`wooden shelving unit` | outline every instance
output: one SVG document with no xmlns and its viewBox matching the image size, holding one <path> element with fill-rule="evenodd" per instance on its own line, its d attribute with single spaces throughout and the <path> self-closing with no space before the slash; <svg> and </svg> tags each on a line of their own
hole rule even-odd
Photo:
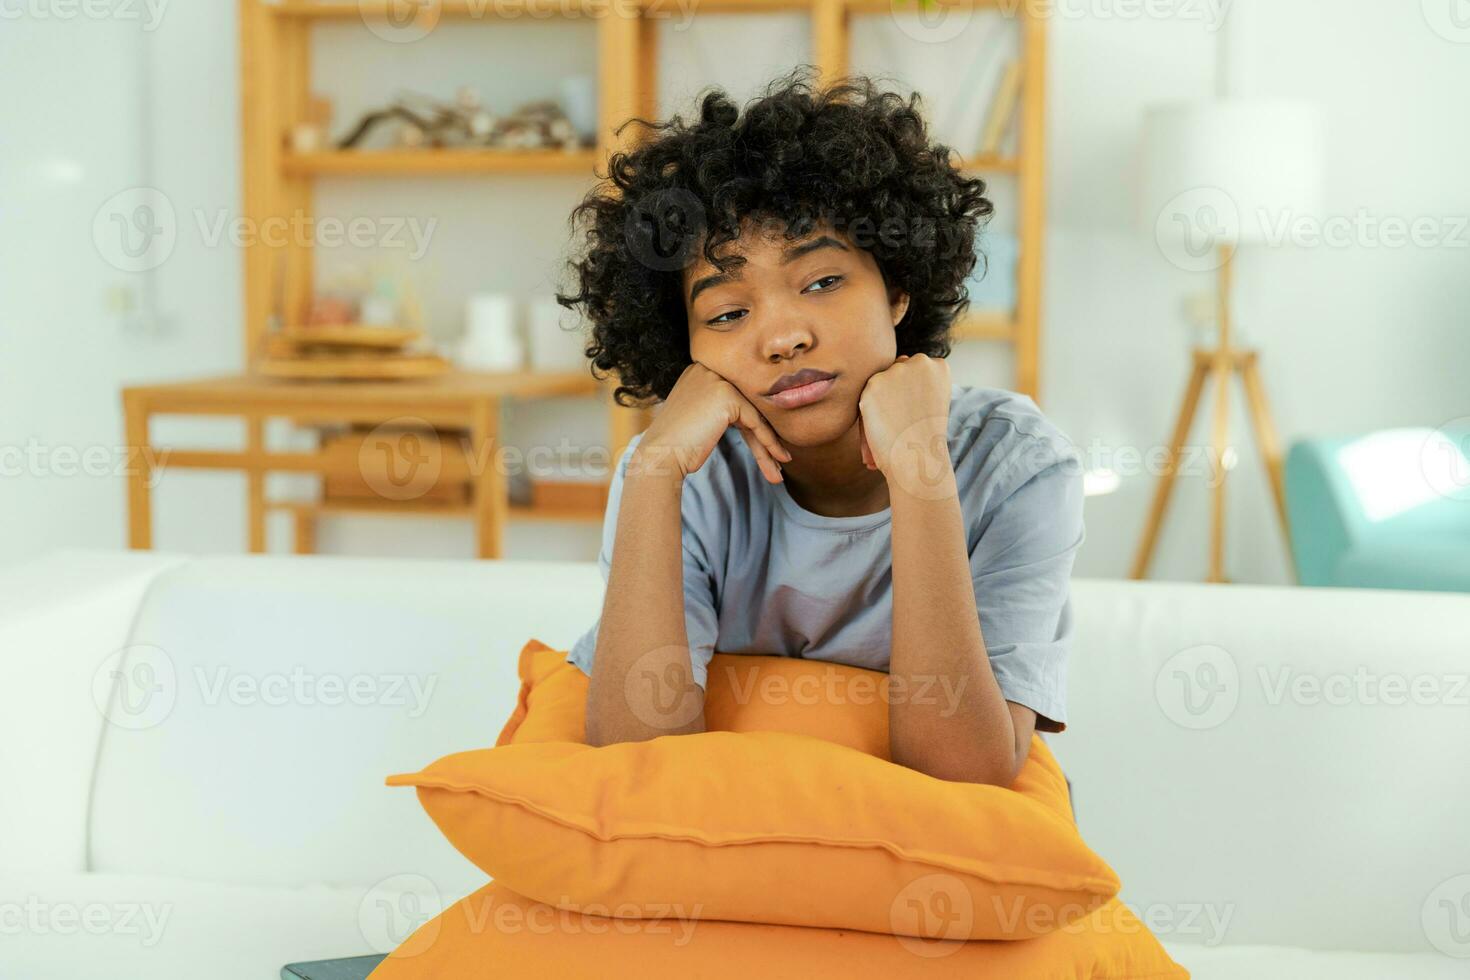
<svg viewBox="0 0 1470 980">
<path fill-rule="evenodd" d="M 593 181 L 596 169 L 616 147 L 613 128 L 646 105 L 636 94 L 640 81 L 650 76 L 638 56 L 641 17 L 606 16 L 598 18 L 599 141 L 587 150 L 498 149 L 326 151 L 298 155 L 286 149 L 286 134 L 306 117 L 311 91 L 310 32 L 318 22 L 350 20 L 387 24 L 393 0 L 239 0 L 242 88 L 244 214 L 258 225 L 271 217 L 313 216 L 315 182 L 318 178 L 455 176 L 513 180 L 525 176 L 564 175 Z M 293 241 L 276 246 L 255 245 L 245 250 L 245 361 L 254 370 L 275 313 L 289 323 L 303 323 L 313 294 L 314 266 L 311 245 Z M 532 507 L 473 503 L 448 507 L 425 501 L 271 501 L 263 498 L 263 480 L 251 479 L 251 551 L 263 548 L 262 514 L 283 511 L 295 515 L 298 550 L 310 550 L 315 540 L 314 519 L 323 514 L 391 513 L 406 516 L 470 517 L 485 525 L 480 515 L 489 506 L 493 524 L 503 520 L 601 520 L 602 509 L 541 505 Z M 561 384 L 540 385 L 536 376 L 527 374 L 506 389 L 506 397 L 520 399 L 575 394 L 602 399 L 609 410 L 609 446 L 613 460 L 648 421 L 648 410 L 617 407 L 610 397 L 615 378 L 600 386 L 588 376 L 570 392 Z M 441 19 L 483 20 L 494 15 L 495 6 L 481 0 L 450 0 L 414 7 L 414 14 L 430 29 Z M 589 18 L 606 10 L 606 5 L 519 0 L 520 17 L 529 20 Z M 500 552 L 499 527 L 479 532 L 481 554 L 491 558 Z M 501 480 L 484 492 L 503 497 L 508 490 Z M 269 464 L 290 468 L 292 461 L 275 454 Z M 260 410 L 255 406 L 241 417 L 255 417 Z M 514 31 L 513 19 L 497 22 Z M 333 396 L 341 401 L 345 391 L 338 386 Z"/>
<path fill-rule="evenodd" d="M 311 92 L 310 36 L 315 23 L 357 19 L 369 27 L 400 11 L 393 0 L 238 0 L 241 46 L 244 216 L 259 226 L 269 218 L 313 215 L 315 183 L 319 178 L 469 176 L 509 180 L 532 175 L 584 175 L 590 183 L 618 145 L 612 131 L 631 116 L 657 118 L 656 77 L 659 14 L 673 11 L 672 0 L 640 0 L 623 6 L 595 0 L 518 0 L 518 17 L 496 22 L 511 31 L 516 19 L 593 20 L 597 31 L 598 141 L 595 148 L 571 152 L 538 150 L 336 151 L 296 154 L 286 150 L 286 133 L 307 117 Z M 1043 209 L 1045 26 L 1027 4 L 1002 4 L 1001 0 L 930 0 L 941 5 L 995 10 L 1020 22 L 1022 77 L 1015 155 L 979 155 L 956 161 L 966 170 L 1016 182 L 1018 254 L 1015 310 L 1006 312 L 974 311 L 955 325 L 957 339 L 1013 345 L 1016 389 L 1039 398 L 1039 315 Z M 256 244 L 245 250 L 245 363 L 254 365 L 275 312 L 288 322 L 303 322 L 313 294 L 314 268 L 310 244 L 291 241 L 278 245 Z M 813 24 L 812 59 L 826 82 L 848 73 L 852 18 L 902 13 L 892 0 L 701 0 L 700 13 L 750 13 L 807 12 Z M 481 0 L 441 0 L 412 7 L 428 30 L 441 20 L 495 20 L 496 6 Z M 613 406 L 607 384 L 593 393 L 609 401 L 612 458 L 647 424 L 648 411 Z M 302 522 L 321 513 L 364 512 L 348 504 L 256 501 L 263 479 L 252 479 L 252 516 L 270 509 L 292 511 Z M 514 519 L 590 518 L 601 515 L 539 512 L 500 503 L 494 511 Z M 464 508 L 407 507 L 384 502 L 393 512 L 463 516 Z M 621 138 L 626 141 L 643 137 L 642 127 L 628 127 Z M 252 550 L 263 537 L 252 519 Z M 498 550 L 497 531 L 481 538 Z"/>
</svg>

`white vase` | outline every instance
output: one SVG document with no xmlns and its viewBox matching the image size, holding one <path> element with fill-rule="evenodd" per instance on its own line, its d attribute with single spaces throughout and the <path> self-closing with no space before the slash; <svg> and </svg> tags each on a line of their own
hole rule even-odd
<svg viewBox="0 0 1470 980">
<path fill-rule="evenodd" d="M 457 350 L 456 363 L 464 369 L 487 371 L 514 371 L 523 369 L 525 362 L 524 344 L 516 328 L 514 299 L 506 294 L 484 294 L 471 297 L 467 304 L 465 332 Z"/>
</svg>

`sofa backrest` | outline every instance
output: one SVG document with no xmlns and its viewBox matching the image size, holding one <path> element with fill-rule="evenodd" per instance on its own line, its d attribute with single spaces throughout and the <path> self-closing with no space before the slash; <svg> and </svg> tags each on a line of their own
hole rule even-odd
<svg viewBox="0 0 1470 980">
<path fill-rule="evenodd" d="M 65 549 L 0 570 L 0 725 L 0 871 L 82 872 L 86 869 L 87 813 L 99 742 L 103 732 L 107 672 L 115 652 L 124 647 L 142 597 L 151 582 L 165 570 L 188 560 L 182 556 L 135 552 L 106 552 Z"/>
<path fill-rule="evenodd" d="M 446 753 L 492 745 L 516 701 L 518 649 L 532 636 L 564 650 L 599 612 L 602 582 L 594 564 L 464 562 L 278 557 L 227 557 L 196 560 L 159 576 L 142 602 L 120 673 L 118 697 L 101 747 L 91 819 L 91 869 L 285 885 L 372 885 L 401 873 L 425 876 L 448 895 L 482 885 L 486 877 L 445 844 L 412 793 L 384 786 L 387 774 L 416 770 Z"/>
<path fill-rule="evenodd" d="M 1290 945 L 1329 949 L 1428 950 L 1430 931 L 1449 928 L 1470 893 L 1470 620 L 1470 595 L 1393 591 L 1090 581 L 1076 583 L 1078 640 L 1069 672 L 1071 725 L 1051 743 L 1073 783 L 1078 821 L 1085 838 L 1120 874 L 1125 895 L 1166 940 Z"/>
</svg>

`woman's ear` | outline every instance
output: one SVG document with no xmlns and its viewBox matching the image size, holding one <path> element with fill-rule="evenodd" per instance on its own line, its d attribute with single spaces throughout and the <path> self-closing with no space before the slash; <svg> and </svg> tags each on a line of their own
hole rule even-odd
<svg viewBox="0 0 1470 980">
<path fill-rule="evenodd" d="M 890 307 L 892 323 L 895 327 L 901 322 L 907 311 L 910 300 L 909 294 L 900 290 L 894 289 L 889 292 Z"/>
</svg>

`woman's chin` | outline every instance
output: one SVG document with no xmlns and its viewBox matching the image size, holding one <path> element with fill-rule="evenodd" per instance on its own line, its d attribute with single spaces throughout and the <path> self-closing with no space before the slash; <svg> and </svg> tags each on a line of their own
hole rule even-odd
<svg viewBox="0 0 1470 980">
<path fill-rule="evenodd" d="M 784 444 L 789 448 L 813 448 L 836 442 L 846 435 L 857 423 L 858 414 L 855 407 L 845 410 L 836 405 L 822 412 L 827 406 L 813 405 L 787 414 L 779 420 L 768 416 L 768 420 Z"/>
</svg>

